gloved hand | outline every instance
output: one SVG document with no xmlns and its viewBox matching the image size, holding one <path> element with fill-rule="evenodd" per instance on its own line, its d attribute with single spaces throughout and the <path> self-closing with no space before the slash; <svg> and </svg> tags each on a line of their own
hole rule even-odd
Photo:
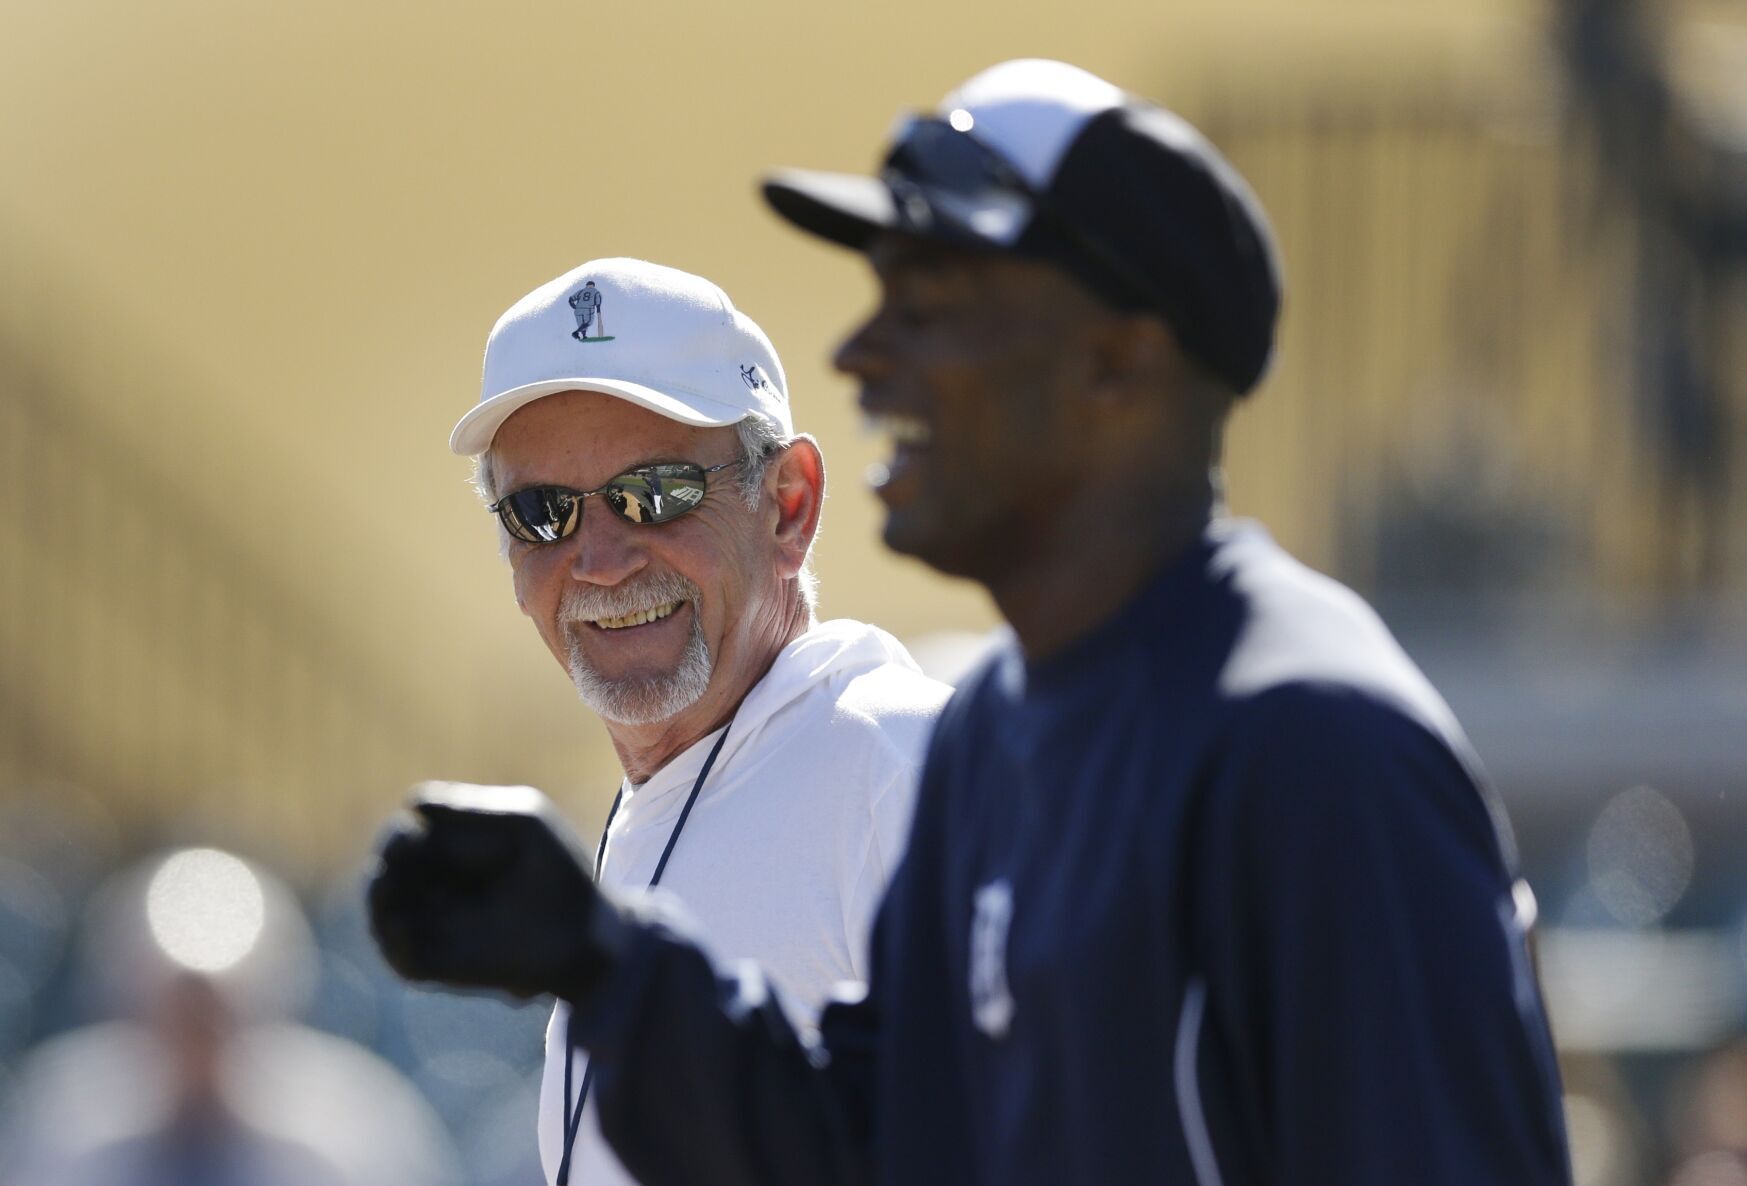
<svg viewBox="0 0 1747 1186">
<path fill-rule="evenodd" d="M 372 933 L 389 964 L 404 978 L 461 987 L 499 989 L 525 998 L 549 992 L 575 1003 L 585 1000 L 611 967 L 617 910 L 595 887 L 589 875 L 586 854 L 549 799 L 532 788 L 429 782 L 416 786 L 407 812 L 390 827 L 367 891 Z"/>
</svg>

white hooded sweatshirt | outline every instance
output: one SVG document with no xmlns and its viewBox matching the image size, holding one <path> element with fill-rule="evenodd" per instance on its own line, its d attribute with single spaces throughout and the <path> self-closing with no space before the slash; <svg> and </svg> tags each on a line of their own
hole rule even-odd
<svg viewBox="0 0 1747 1186">
<path fill-rule="evenodd" d="M 874 913 L 906 841 L 926 741 L 951 689 L 923 675 L 898 640 L 874 627 L 844 618 L 819 624 L 783 649 L 766 675 L 744 698 L 669 860 L 660 887 L 681 902 L 716 964 L 750 957 L 765 970 L 795 1023 L 814 1023 L 835 982 L 864 979 Z M 719 730 L 692 744 L 642 785 L 623 783 L 620 806 L 609 827 L 601 883 L 617 891 L 646 888 L 705 760 L 721 735 Z M 548 1183 L 555 1180 L 562 1153 L 568 1008 L 560 1002 L 549 1025 L 538 1124 L 541 1155 Z M 599 1133 L 592 1099 L 586 1108 L 572 1156 L 570 1186 L 634 1186 Z M 572 1094 L 581 1085 L 586 1056 L 572 1052 Z"/>
</svg>

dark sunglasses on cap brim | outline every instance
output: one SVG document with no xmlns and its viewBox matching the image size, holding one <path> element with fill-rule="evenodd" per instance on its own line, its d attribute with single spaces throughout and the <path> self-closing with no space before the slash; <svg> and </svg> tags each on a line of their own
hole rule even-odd
<svg viewBox="0 0 1747 1186">
<path fill-rule="evenodd" d="M 706 475 L 744 463 L 738 459 L 707 468 L 693 463 L 662 463 L 638 467 L 616 476 L 596 489 L 584 491 L 556 485 L 533 485 L 504 496 L 486 508 L 499 517 L 506 531 L 516 539 L 533 544 L 556 543 L 572 535 L 580 525 L 586 499 L 598 496 L 618 518 L 641 526 L 669 523 L 701 505 L 707 490 Z"/>
<path fill-rule="evenodd" d="M 972 113 L 959 108 L 944 117 L 915 115 L 901 125 L 881 175 L 893 196 L 899 230 L 1011 249 L 1037 218 L 1043 218 L 1088 262 L 1128 297 L 1153 310 L 1167 307 L 1157 287 L 1119 253 L 1063 212 L 1000 153 L 976 135 Z"/>
</svg>

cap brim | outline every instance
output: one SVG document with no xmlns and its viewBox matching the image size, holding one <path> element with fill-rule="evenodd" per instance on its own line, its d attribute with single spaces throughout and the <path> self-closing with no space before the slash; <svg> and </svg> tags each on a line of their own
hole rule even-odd
<svg viewBox="0 0 1747 1186">
<path fill-rule="evenodd" d="M 853 250 L 864 251 L 876 234 L 888 230 L 923 239 L 953 244 L 975 250 L 1006 252 L 1017 250 L 1014 245 L 1025 223 L 1010 224 L 1006 233 L 991 233 L 986 224 L 988 215 L 1001 216 L 1000 206 L 977 207 L 949 200 L 949 194 L 918 185 L 904 201 L 918 203 L 927 212 L 919 218 L 913 210 L 901 215 L 891 188 L 884 180 L 862 176 L 786 169 L 770 175 L 763 184 L 763 194 L 776 212 L 801 229 Z"/>
<path fill-rule="evenodd" d="M 471 457 L 486 452 L 501 425 L 519 409 L 543 397 L 565 391 L 595 391 L 625 399 L 678 422 L 699 427 L 717 427 L 735 424 L 747 416 L 747 409 L 689 393 L 683 400 L 644 385 L 615 379 L 580 377 L 547 380 L 506 390 L 480 402 L 457 423 L 448 442 L 453 453 Z"/>
<path fill-rule="evenodd" d="M 766 200 L 779 215 L 805 231 L 854 250 L 862 251 L 877 232 L 895 227 L 898 219 L 891 191 L 882 180 L 866 176 L 799 170 L 782 170 L 769 175 L 761 186 Z"/>
</svg>

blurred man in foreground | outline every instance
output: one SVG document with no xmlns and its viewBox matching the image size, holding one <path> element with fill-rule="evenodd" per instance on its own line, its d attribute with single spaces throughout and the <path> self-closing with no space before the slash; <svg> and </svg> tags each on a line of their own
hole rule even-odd
<svg viewBox="0 0 1747 1186">
<path fill-rule="evenodd" d="M 895 638 L 857 621 L 817 622 L 808 558 L 824 500 L 824 463 L 815 441 L 794 431 L 781 364 L 764 333 L 708 280 L 636 259 L 589 262 L 535 290 L 505 313 L 488 340 L 482 400 L 455 428 L 452 449 L 478 458 L 478 481 L 502 525 L 518 603 L 606 728 L 626 773 L 595 860 L 601 884 L 617 889 L 670 888 L 698 923 L 717 958 L 756 957 L 777 982 L 797 1024 L 812 1024 L 835 982 L 864 980 L 871 919 L 906 835 L 924 743 L 949 689 L 923 676 Z M 550 1027 L 539 1129 L 542 1157 L 551 1180 L 599 1186 L 629 1182 L 593 1123 L 586 1059 L 569 1038 L 569 1008 L 560 1003 Z M 574 895 L 530 901 L 466 892 L 451 902 L 433 881 L 404 897 L 443 912 L 431 928 L 473 919 L 494 938 L 525 942 L 535 958 L 553 947 L 553 928 L 580 943 L 588 923 Z M 437 785 L 426 789 L 420 840 L 439 846 L 463 803 L 502 809 L 521 799 L 557 818 L 531 791 Z M 582 304 L 597 313 L 612 301 L 614 335 L 590 337 L 574 329 Z"/>
<path fill-rule="evenodd" d="M 1200 1186 L 1567 1183 L 1553 1051 L 1524 946 L 1533 900 L 1516 881 L 1507 836 L 1451 713 L 1357 596 L 1292 561 L 1258 526 L 1224 518 L 1214 481 L 1227 414 L 1267 369 L 1280 299 L 1274 248 L 1255 198 L 1227 163 L 1182 120 L 1069 65 L 1026 60 L 996 66 L 899 131 L 879 179 L 784 173 L 765 186 L 775 209 L 804 229 L 866 254 L 883 299 L 837 355 L 896 449 L 881 487 L 888 545 L 988 588 L 1014 635 L 959 691 L 931 744 L 906 859 L 882 905 L 866 995 L 827 1010 L 817 1037 L 796 1035 L 749 972 L 721 982 L 693 947 L 641 904 L 596 891 L 536 819 L 472 818 L 467 833 L 540 858 L 543 889 L 590 911 L 593 942 L 553 956 L 531 975 L 576 1003 L 576 1035 L 596 1059 L 603 1129 L 645 1184 L 1169 1183 Z M 482 942 L 464 967 L 399 955 L 429 975 L 504 981 L 512 953 Z M 445 879 L 490 878 L 488 865 L 459 858 L 441 865 Z M 380 877 L 395 886 L 423 855 L 390 853 Z"/>
</svg>

